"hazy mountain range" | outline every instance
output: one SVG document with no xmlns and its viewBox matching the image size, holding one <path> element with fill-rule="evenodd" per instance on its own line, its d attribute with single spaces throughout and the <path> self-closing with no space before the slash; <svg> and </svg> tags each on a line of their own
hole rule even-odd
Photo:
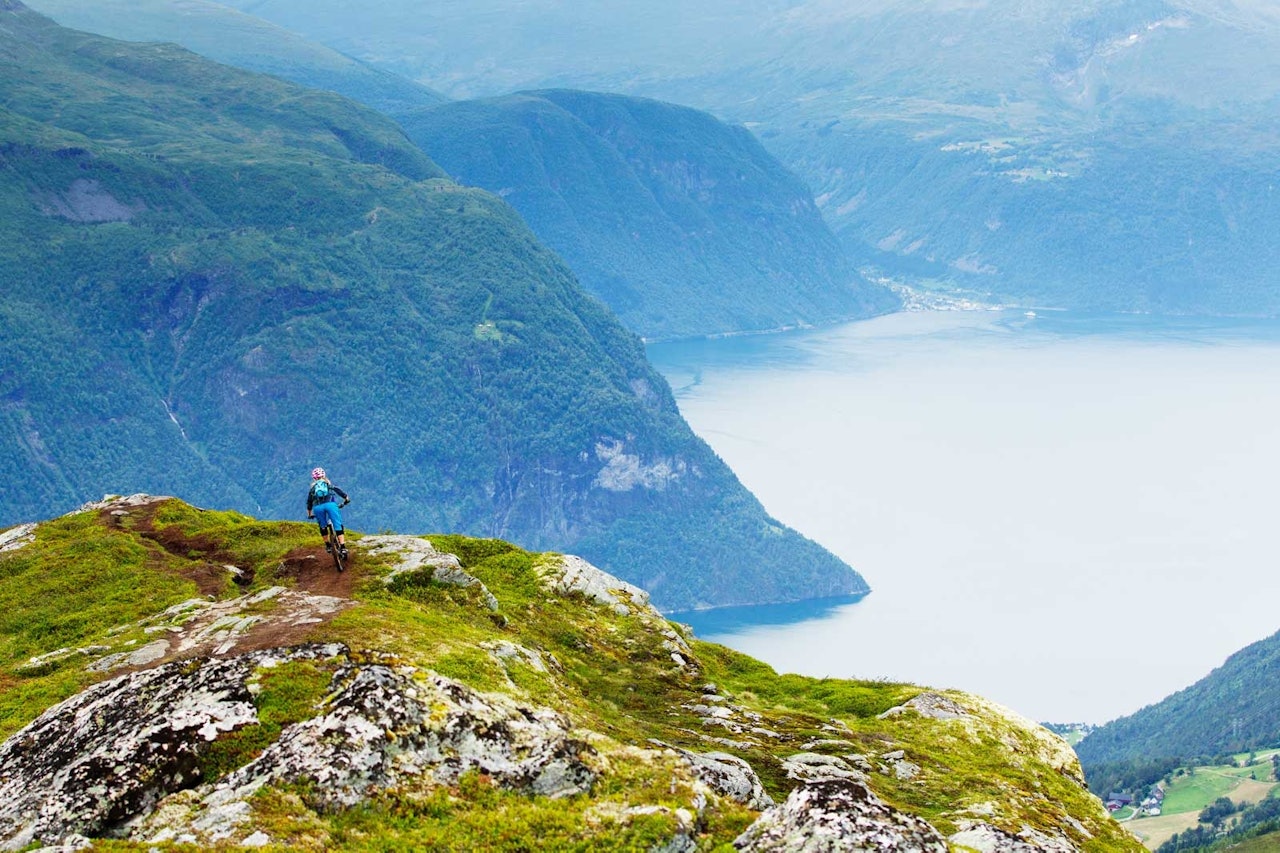
<svg viewBox="0 0 1280 853">
<path fill-rule="evenodd" d="M 374 17 L 332 0 L 236 0 L 232 5 L 458 98 L 499 94 L 518 89 L 567 86 L 645 95 L 694 106 L 754 129 L 768 149 L 807 180 L 828 220 L 858 261 L 893 277 L 1002 294 L 1030 302 L 1127 310 L 1270 314 L 1280 311 L 1280 288 L 1273 288 L 1280 206 L 1273 184 L 1280 158 L 1277 99 L 1280 89 L 1280 15 L 1271 4 L 1225 0 L 1110 0 L 1070 4 L 1015 0 L 887 0 L 853 5 L 825 0 L 760 0 L 696 4 L 615 2 L 585 5 L 549 0 L 512 5 L 492 0 L 421 4 L 388 0 Z"/>
</svg>

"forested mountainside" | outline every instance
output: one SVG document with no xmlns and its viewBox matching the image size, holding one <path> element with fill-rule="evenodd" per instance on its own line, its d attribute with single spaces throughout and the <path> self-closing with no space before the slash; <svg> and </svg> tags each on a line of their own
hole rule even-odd
<svg viewBox="0 0 1280 853">
<path fill-rule="evenodd" d="M 887 289 L 866 282 L 824 222 L 807 187 L 769 155 L 749 131 L 725 125 L 705 113 L 649 100 L 571 91 L 534 92 L 431 110 L 446 99 L 406 79 L 370 67 L 243 12 L 211 2 L 40 0 L 34 6 L 69 26 L 129 40 L 175 42 L 212 59 L 345 94 L 397 118 L 412 139 L 459 182 L 496 192 L 520 212 L 540 239 L 564 259 L 587 290 L 605 301 L 628 327 L 649 340 L 818 324 L 882 313 L 899 304 Z"/>
<path fill-rule="evenodd" d="M 567 261 L 585 287 L 609 305 L 628 328 L 651 339 L 770 329 L 861 317 L 889 310 L 898 304 L 890 292 L 863 280 L 822 220 L 808 188 L 772 158 L 746 129 L 727 126 L 703 112 L 646 99 L 569 90 L 548 90 L 449 104 L 400 117 L 408 135 L 460 182 L 494 191 L 515 207 L 538 236 Z"/>
<path fill-rule="evenodd" d="M 751 127 L 769 150 L 808 183 L 831 226 L 858 262 L 899 281 L 972 290 L 1029 303 L 1136 311 L 1280 314 L 1280 290 L 1273 286 L 1280 261 L 1280 196 L 1273 187 L 1280 146 L 1280 16 L 1272 4 L 1241 0 L 1110 0 L 1081 4 L 1017 0 L 880 0 L 853 4 L 821 0 L 711 0 L 693 6 L 666 0 L 582 6 L 558 3 L 442 2 L 425 11 L 409 0 L 387 0 L 376 20 L 334 0 L 226 0 L 323 42 L 461 98 L 552 86 L 618 91 L 686 104 Z"/>
<path fill-rule="evenodd" d="M 332 91 L 389 114 L 440 104 L 448 99 L 430 88 L 356 60 L 261 19 L 209 0 L 35 0 L 25 5 L 67 27 L 129 41 L 170 42 L 218 62 L 286 79 L 309 87 Z"/>
<path fill-rule="evenodd" d="M 152 850 L 262 847 L 293 850 L 857 850 L 1123 853 L 1142 849 L 1084 787 L 1076 756 L 1057 736 L 975 695 L 892 683 L 779 675 L 757 660 L 699 640 L 652 609 L 645 593 L 572 556 L 531 553 L 494 539 L 351 534 L 352 564 L 335 573 L 310 525 L 197 509 L 179 500 L 136 495 L 97 502 L 69 516 L 0 532 L 0 850 L 113 838 L 103 849 Z"/>
<path fill-rule="evenodd" d="M 209 62 L 173 46 L 128 44 L 72 31 L 7 0 L 0 19 L 0 347 L 0 457 L 9 483 L 0 523 L 43 517 L 104 491 L 182 491 L 201 504 L 297 518 L 311 467 L 322 463 L 355 498 L 354 520 L 367 526 L 505 536 L 532 547 L 574 550 L 651 591 L 664 608 L 779 600 L 866 590 L 862 579 L 834 556 L 773 520 L 681 418 L 665 381 L 647 364 L 642 347 L 498 198 L 452 182 L 386 118 L 344 99 Z"/>
<path fill-rule="evenodd" d="M 1275 680 L 1280 663 L 1280 632 L 1231 655 L 1221 666 L 1194 684 L 1154 704 L 1093 730 L 1075 747 L 1087 770 L 1114 764 L 1151 764 L 1167 759 L 1207 757 L 1280 745 L 1280 687 Z"/>
</svg>

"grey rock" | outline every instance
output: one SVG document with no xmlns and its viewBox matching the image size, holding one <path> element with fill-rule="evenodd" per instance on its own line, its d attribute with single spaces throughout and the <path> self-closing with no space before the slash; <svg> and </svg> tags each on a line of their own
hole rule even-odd
<svg viewBox="0 0 1280 853">
<path fill-rule="evenodd" d="M 931 692 L 923 692 L 902 705 L 891 708 L 879 715 L 880 720 L 906 713 L 910 711 L 927 718 L 942 720 L 950 720 L 966 718 L 972 716 L 966 709 L 950 698 Z"/>
<path fill-rule="evenodd" d="M 841 757 L 812 753 L 798 753 L 783 760 L 782 765 L 789 778 L 802 782 L 812 782 L 836 779 L 849 779 L 859 781 L 865 781 L 867 777 L 865 773 L 853 767 Z"/>
<path fill-rule="evenodd" d="M 852 779 L 831 779 L 802 785 L 792 792 L 784 803 L 766 810 L 733 844 L 740 850 L 779 853 L 832 853 L 840 851 L 947 853 L 948 844 L 935 829 L 920 818 L 897 811 L 882 801 L 864 785 Z"/>
<path fill-rule="evenodd" d="M 542 571 L 543 582 L 551 589 L 562 594 L 579 593 L 592 600 L 610 607 L 619 615 L 629 615 L 632 607 L 644 609 L 650 608 L 648 592 L 598 569 L 579 557 L 568 555 L 544 567 Z M 669 633 L 680 642 L 669 651 L 688 652 L 688 647 L 674 632 Z"/>
<path fill-rule="evenodd" d="M 90 511 L 134 508 L 168 500 L 173 500 L 172 496 L 155 496 L 143 493 L 137 493 L 132 495 L 126 496 L 111 494 L 106 495 L 99 501 L 88 502 L 63 516 L 67 517 Z"/>
<path fill-rule="evenodd" d="M 0 553 L 15 551 L 33 542 L 35 538 L 36 523 L 29 523 L 20 525 L 0 533 Z"/>
<path fill-rule="evenodd" d="M 487 587 L 478 579 L 464 571 L 456 555 L 438 551 L 428 540 L 418 537 L 399 535 L 374 535 L 363 537 L 359 543 L 361 550 L 373 555 L 395 555 L 399 561 L 384 579 L 384 583 L 389 584 L 399 575 L 429 570 L 433 581 L 444 584 L 465 587 L 478 586 L 489 610 L 497 612 L 500 604 Z"/>
<path fill-rule="evenodd" d="M 379 791 L 455 783 L 466 770 L 477 769 L 502 786 L 540 796 L 559 797 L 588 791 L 596 775 L 582 760 L 593 750 L 571 736 L 568 719 L 550 709 L 521 706 L 503 696 L 480 694 L 455 681 L 408 667 L 378 665 L 348 665 L 335 676 L 336 689 L 319 715 L 289 727 L 258 758 L 202 791 L 198 801 L 179 795 L 157 812 L 157 817 L 134 831 L 140 841 L 194 836 L 202 843 L 226 840 L 240 832 L 249 818 L 251 796 L 267 783 L 304 784 L 310 806 L 321 809 L 354 806 Z"/>
<path fill-rule="evenodd" d="M 970 826 L 950 836 L 951 843 L 973 849 L 979 853 L 1078 853 L 1078 848 L 1065 838 L 1050 836 L 1026 826 L 1017 836 L 986 823 L 970 824 Z"/>
<path fill-rule="evenodd" d="M 774 806 L 774 801 L 765 790 L 759 777 L 749 763 L 739 757 L 722 752 L 696 753 L 658 741 L 654 742 L 679 754 L 691 768 L 699 779 L 716 793 L 758 811 Z"/>
<path fill-rule="evenodd" d="M 856 745 L 849 740 L 843 739 L 817 739 L 806 742 L 801 748 L 807 751 L 823 748 L 846 749 L 852 748 Z"/>
<path fill-rule="evenodd" d="M 164 794 L 199 783 L 198 758 L 218 735 L 258 721 L 247 681 L 256 668 L 279 654 L 262 652 L 231 659 L 206 661 L 193 668 L 189 663 L 175 663 L 123 676 L 95 685 L 50 709 L 0 745 L 0 849 L 18 849 L 34 842 L 57 843 L 72 832 L 93 836 L 120 834 L 125 824 L 149 812 Z M 304 647 L 280 653 L 293 658 L 331 657 L 344 649 L 337 645 Z"/>
</svg>

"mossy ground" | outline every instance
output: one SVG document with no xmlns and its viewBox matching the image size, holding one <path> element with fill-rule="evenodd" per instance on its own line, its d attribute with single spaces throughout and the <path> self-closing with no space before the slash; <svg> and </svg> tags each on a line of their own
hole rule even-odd
<svg viewBox="0 0 1280 853">
<path fill-rule="evenodd" d="M 497 789 L 482 775 L 423 792 L 387 792 L 360 808 L 333 813 L 315 813 L 297 791 L 266 789 L 255 798 L 256 824 L 283 846 L 352 849 L 497 849 L 642 850 L 671 838 L 694 801 L 691 775 L 672 753 L 655 750 L 652 739 L 696 751 L 726 750 L 750 761 L 773 797 L 782 798 L 794 784 L 782 771 L 781 758 L 804 750 L 868 756 L 874 766 L 886 752 L 900 750 L 921 770 L 911 780 L 873 771 L 869 784 L 885 801 L 928 820 L 946 834 L 958 828 L 969 807 L 1000 804 L 990 822 L 1016 833 L 1026 826 L 1053 833 L 1062 830 L 1064 810 L 1093 834 L 1073 836 L 1083 850 L 1141 849 L 1079 785 L 1048 765 L 1033 734 L 1010 723 L 978 716 L 975 723 L 926 719 L 909 713 L 880 720 L 879 715 L 922 692 L 914 685 L 779 675 L 766 665 L 729 649 L 683 636 L 679 627 L 634 608 L 625 616 L 581 596 L 551 593 L 540 578 L 555 555 L 534 554 L 496 540 L 431 535 L 434 546 L 451 553 L 499 599 L 498 614 L 485 607 L 478 589 L 441 585 L 422 571 L 382 583 L 392 560 L 358 552 L 349 576 L 357 606 L 314 628 L 306 640 L 344 642 L 357 654 L 372 649 L 485 690 L 563 711 L 598 750 L 603 771 L 591 794 L 552 801 Z M 34 544 L 0 558 L 0 633 L 0 733 L 9 734 L 47 707 L 101 676 L 84 672 L 84 656 L 65 657 L 45 671 L 18 668 L 27 658 L 65 647 L 116 643 L 129 632 L 109 633 L 198 593 L 191 576 L 215 554 L 251 574 L 247 589 L 291 580 L 279 570 L 287 553 L 319 544 L 310 525 L 256 521 L 236 513 L 206 512 L 171 500 L 123 523 L 106 514 L 87 513 L 40 525 Z M 258 724 L 221 739 L 202 766 L 207 780 L 243 764 L 277 736 L 282 727 L 318 712 L 331 674 L 320 664 L 304 663 L 259 673 Z M 745 808 L 716 798 L 696 825 L 700 850 L 724 849 L 755 817 Z M 709 681 L 738 713 L 751 715 L 748 730 L 719 728 L 695 711 Z M 690 645 L 691 666 L 681 666 L 670 654 L 673 631 Z M 491 646 L 504 641 L 537 655 L 497 656 Z M 187 550 L 162 547 L 161 542 L 197 543 Z M 239 594 L 230 583 L 217 595 Z"/>
</svg>

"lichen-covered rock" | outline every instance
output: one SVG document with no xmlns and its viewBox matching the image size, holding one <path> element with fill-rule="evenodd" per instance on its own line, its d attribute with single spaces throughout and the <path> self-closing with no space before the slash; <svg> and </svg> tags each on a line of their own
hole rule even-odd
<svg viewBox="0 0 1280 853">
<path fill-rule="evenodd" d="M 127 496 L 108 494 L 98 501 L 87 502 L 71 512 L 64 515 L 65 517 L 91 511 L 122 509 L 129 509 L 174 499 L 169 496 L 155 496 L 143 493 L 138 493 Z"/>
<path fill-rule="evenodd" d="M 716 793 L 760 812 L 776 804 L 765 789 L 758 775 L 748 762 L 736 756 L 721 752 L 697 753 L 657 741 L 653 741 L 658 745 L 676 752 L 690 766 L 696 777 Z"/>
<path fill-rule="evenodd" d="M 247 682 L 254 670 L 268 659 L 330 657 L 342 651 L 341 646 L 313 646 L 281 652 L 262 652 L 231 659 L 173 663 L 98 684 L 50 709 L 0 745 L 0 848 L 17 849 L 33 842 L 56 843 L 73 832 L 93 836 L 118 833 L 125 824 L 149 812 L 164 794 L 199 783 L 198 760 L 201 753 L 219 734 L 258 721 Z"/>
<path fill-rule="evenodd" d="M 309 783 L 314 808 L 352 806 L 377 791 L 455 782 L 465 770 L 478 769 L 499 785 L 554 798 L 587 790 L 596 776 L 583 760 L 592 750 L 571 736 L 568 720 L 552 710 L 522 706 L 505 697 L 483 695 L 446 678 L 409 667 L 350 662 L 345 646 L 334 644 L 261 651 L 228 658 L 175 662 L 101 683 L 53 708 L 0 745 L 0 849 L 17 849 L 33 842 L 58 843 L 73 833 L 198 842 L 230 838 L 249 817 L 249 797 L 267 783 Z M 258 721 L 250 683 L 257 669 L 304 658 L 340 664 L 331 693 L 313 717 L 289 727 L 258 758 L 215 783 L 200 778 L 199 758 L 218 736 Z"/>
<path fill-rule="evenodd" d="M 394 555 L 398 561 L 383 581 L 388 584 L 401 575 L 430 569 L 432 579 L 439 583 L 464 587 L 478 586 L 488 608 L 495 612 L 500 608 L 497 599 L 481 581 L 463 570 L 459 560 L 455 555 L 438 551 L 428 540 L 418 537 L 399 535 L 374 535 L 363 537 L 358 544 L 361 550 L 373 555 Z"/>
<path fill-rule="evenodd" d="M 552 710 L 519 705 L 504 697 L 478 693 L 453 680 L 413 669 L 376 664 L 347 666 L 335 676 L 336 691 L 327 701 L 322 714 L 291 726 L 253 762 L 231 773 L 205 791 L 198 801 L 188 796 L 164 805 L 155 818 L 134 833 L 141 840 L 219 841 L 233 837 L 249 819 L 251 796 L 267 783 L 304 784 L 311 807 L 325 809 L 354 806 L 378 791 L 410 789 L 455 782 L 466 770 L 478 770 L 502 786 L 542 796 L 556 797 L 585 792 L 596 778 L 583 759 L 593 750 L 570 735 L 569 720 Z"/>
<path fill-rule="evenodd" d="M 852 766 L 844 758 L 816 753 L 799 753 L 783 759 L 782 765 L 789 778 L 802 782 L 812 782 L 837 779 L 853 779 L 859 781 L 865 781 L 868 775 Z"/>
<path fill-rule="evenodd" d="M 952 844 L 984 853 L 1078 853 L 1078 848 L 1067 839 L 1052 837 L 1026 826 L 1019 835 L 1014 835 L 989 824 L 981 823 L 971 826 L 951 836 L 949 840 Z"/>
<path fill-rule="evenodd" d="M 650 607 L 648 592 L 599 569 L 577 556 L 568 555 L 543 567 L 543 581 L 550 588 L 561 593 L 578 592 L 590 599 L 609 606 L 620 615 L 628 615 L 633 607 L 644 609 Z"/>
<path fill-rule="evenodd" d="M 947 843 L 935 829 L 922 819 L 897 811 L 882 801 L 861 783 L 850 779 L 829 779 L 803 785 L 794 790 L 783 804 L 768 809 L 734 842 L 735 848 L 745 851 L 769 851 L 773 853 L 831 853 L 842 851 L 947 853 Z"/>
<path fill-rule="evenodd" d="M 941 694 L 930 692 L 924 692 L 900 706 L 893 707 L 879 715 L 880 720 L 906 713 L 913 712 L 923 717 L 941 720 L 948 720 L 959 719 L 971 716 L 969 712 L 957 702 Z"/>
<path fill-rule="evenodd" d="M 0 553 L 15 551 L 34 541 L 36 525 L 32 523 L 20 525 L 0 533 Z"/>
</svg>

